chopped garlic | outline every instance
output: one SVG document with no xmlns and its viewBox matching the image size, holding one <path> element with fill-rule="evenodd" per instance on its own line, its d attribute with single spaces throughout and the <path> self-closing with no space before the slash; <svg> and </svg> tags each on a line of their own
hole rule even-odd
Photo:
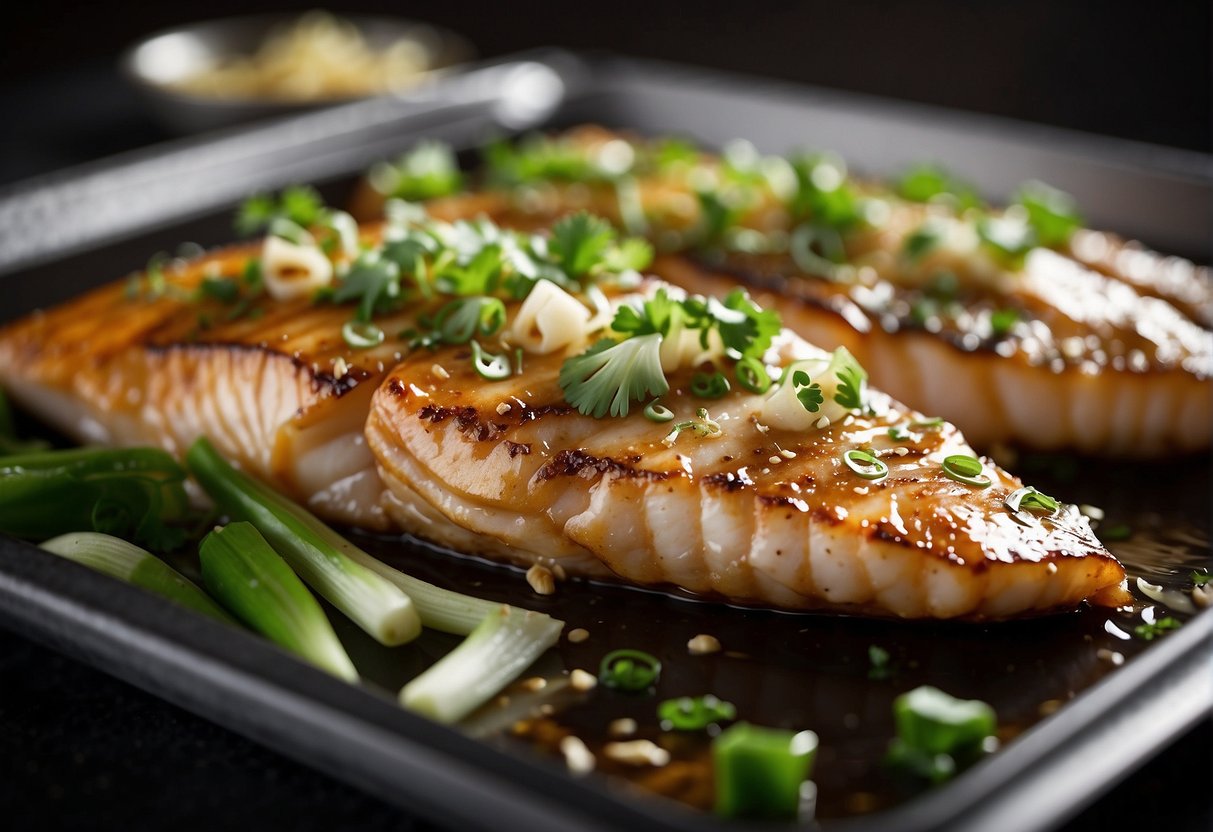
<svg viewBox="0 0 1213 832">
<path fill-rule="evenodd" d="M 720 641 L 714 636 L 706 634 L 698 634 L 689 640 L 687 644 L 688 651 L 693 655 L 704 655 L 719 652 L 722 648 Z"/>
<path fill-rule="evenodd" d="M 634 735 L 638 728 L 638 724 L 636 720 L 631 718 L 619 718 L 609 723 L 608 728 L 609 735 L 616 738 L 628 737 Z"/>
<path fill-rule="evenodd" d="M 537 594 L 544 595 L 552 595 L 555 591 L 555 580 L 551 571 L 542 565 L 535 564 L 526 572 L 526 578 L 530 586 Z"/>
<path fill-rule="evenodd" d="M 594 675 L 582 669 L 578 668 L 573 670 L 570 675 L 570 686 L 575 690 L 582 692 L 589 691 L 598 685 L 598 679 Z"/>
<path fill-rule="evenodd" d="M 567 640 L 572 643 L 580 643 L 586 641 L 589 637 L 589 631 L 583 628 L 575 628 L 567 633 Z"/>
<path fill-rule="evenodd" d="M 559 746 L 561 752 L 565 759 L 566 765 L 570 772 L 575 775 L 587 774 L 595 769 L 596 759 L 592 753 L 581 739 L 573 735 L 569 735 L 562 739 Z"/>
<path fill-rule="evenodd" d="M 332 264 L 324 253 L 314 245 L 298 245 L 276 236 L 268 236 L 262 248 L 262 267 L 264 283 L 268 293 L 273 299 L 281 301 L 310 296 L 316 290 L 331 283 L 333 275 Z"/>
<path fill-rule="evenodd" d="M 628 765 L 639 766 L 649 765 L 658 767 L 666 765 L 670 759 L 669 752 L 647 739 L 641 739 L 622 742 L 607 743 L 602 752 L 611 759 Z"/>
<path fill-rule="evenodd" d="M 511 404 L 507 402 L 501 402 L 496 406 L 495 410 L 498 415 L 504 415 L 510 412 L 512 408 Z"/>
<path fill-rule="evenodd" d="M 582 303 L 551 281 L 541 279 L 534 287 L 521 306 L 507 335 L 513 343 L 519 344 L 529 352 L 543 355 L 583 341 L 587 336 L 586 328 L 592 316 Z"/>
</svg>

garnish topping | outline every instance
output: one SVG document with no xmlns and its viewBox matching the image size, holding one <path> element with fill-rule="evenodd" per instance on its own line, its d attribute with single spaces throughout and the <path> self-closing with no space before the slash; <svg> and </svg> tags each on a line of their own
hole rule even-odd
<svg viewBox="0 0 1213 832">
<path fill-rule="evenodd" d="M 710 693 L 702 696 L 694 697 L 686 696 L 663 701 L 658 706 L 657 711 L 661 724 L 662 730 L 697 731 L 722 722 L 733 721 L 736 717 L 736 708 L 732 703 L 721 700 Z"/>
<path fill-rule="evenodd" d="M 936 782 L 949 779 L 958 768 L 975 760 L 982 754 L 993 737 L 997 723 L 996 713 L 987 703 L 976 700 L 959 700 L 933 687 L 922 686 L 900 696 L 894 702 L 894 715 L 898 736 L 892 741 L 887 759 L 889 763 L 917 776 Z"/>
<path fill-rule="evenodd" d="M 876 482 L 884 480 L 889 475 L 889 467 L 869 449 L 849 449 L 842 454 L 842 458 L 847 467 L 859 477 Z"/>
<path fill-rule="evenodd" d="M 1010 493 L 1004 500 L 1004 506 L 1011 515 L 1022 522 L 1030 522 L 1033 515 L 1044 515 L 1050 517 L 1056 516 L 1061 507 L 1060 501 L 1030 486 L 1026 486 Z"/>
<path fill-rule="evenodd" d="M 1165 617 L 1139 625 L 1134 628 L 1134 633 L 1140 638 L 1146 641 L 1150 641 L 1162 636 L 1167 632 L 1181 628 L 1181 622 L 1170 616 Z"/>
<path fill-rule="evenodd" d="M 668 408 L 660 404 L 660 399 L 654 399 L 644 410 L 645 417 L 651 421 L 661 423 L 672 421 L 675 417 L 673 412 Z"/>
<path fill-rule="evenodd" d="M 608 414 L 612 416 L 627 416 L 631 402 L 665 394 L 670 389 L 661 367 L 660 355 L 661 335 L 652 333 L 617 342 L 609 338 L 600 340 L 581 355 L 568 359 L 561 365 L 559 383 L 568 402 L 584 415 L 600 418 Z"/>
<path fill-rule="evenodd" d="M 1190 578 L 1193 584 L 1198 587 L 1208 585 L 1213 579 L 1213 574 L 1211 574 L 1206 571 L 1199 571 L 1193 570 L 1190 574 Z"/>
<path fill-rule="evenodd" d="M 890 664 L 891 655 L 889 651 L 877 645 L 870 645 L 868 649 L 869 666 L 868 679 L 883 680 L 889 678 L 892 674 L 892 668 Z"/>
<path fill-rule="evenodd" d="M 808 374 L 802 370 L 797 370 L 791 373 L 791 383 L 796 392 L 796 397 L 807 412 L 814 413 L 818 412 L 825 399 L 820 384 L 813 382 Z"/>
<path fill-rule="evenodd" d="M 463 344 L 478 336 L 486 337 L 494 335 L 504 326 L 506 318 L 506 310 L 502 301 L 496 298 L 480 296 L 451 301 L 438 310 L 433 319 L 433 328 L 439 340 L 447 344 Z"/>
<path fill-rule="evenodd" d="M 599 673 L 599 680 L 606 687 L 627 692 L 640 692 L 646 690 L 656 683 L 660 675 L 662 667 L 661 662 L 654 656 L 643 651 L 632 649 L 620 649 L 608 653 L 602 660 Z"/>
<path fill-rule="evenodd" d="M 497 355 L 486 352 L 476 340 L 472 340 L 470 344 L 472 351 L 472 365 L 476 373 L 487 380 L 496 381 L 509 377 L 511 373 L 511 365 L 507 355 Z"/>
<path fill-rule="evenodd" d="M 691 394 L 698 398 L 717 399 L 722 397 L 730 391 L 731 387 L 727 378 L 721 371 L 710 374 L 698 372 L 693 375 L 690 386 Z"/>
<path fill-rule="evenodd" d="M 980 460 L 973 456 L 958 454 L 948 456 L 943 460 L 942 469 L 949 478 L 968 485 L 983 489 L 992 485 L 993 480 L 984 473 L 984 467 Z"/>
<path fill-rule="evenodd" d="M 767 392 L 772 384 L 772 380 L 764 364 L 756 358 L 747 356 L 739 360 L 735 369 L 735 374 L 738 384 L 744 389 L 750 392 L 759 394 Z"/>
<path fill-rule="evenodd" d="M 775 819 L 793 819 L 797 817 L 800 801 L 801 787 L 811 774 L 818 747 L 818 736 L 812 731 L 795 732 L 756 726 L 745 722 L 738 722 L 722 732 L 712 743 L 712 757 L 715 774 L 716 812 L 722 816 Z"/>
<path fill-rule="evenodd" d="M 684 421 L 676 423 L 662 441 L 667 447 L 673 446 L 682 432 L 689 430 L 701 436 L 707 437 L 720 435 L 721 429 L 719 423 L 711 419 L 706 408 L 698 408 L 697 413 L 697 419 Z"/>
<path fill-rule="evenodd" d="M 453 150 L 442 142 L 422 141 L 394 163 L 382 163 L 371 169 L 369 176 L 372 186 L 384 195 L 411 201 L 422 201 L 458 192 L 464 183 Z"/>
</svg>

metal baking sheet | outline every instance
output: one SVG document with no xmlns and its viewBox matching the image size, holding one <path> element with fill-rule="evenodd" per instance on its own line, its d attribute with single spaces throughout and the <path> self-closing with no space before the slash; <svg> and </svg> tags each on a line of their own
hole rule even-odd
<svg viewBox="0 0 1213 832">
<path fill-rule="evenodd" d="M 1040 176 L 1076 194 L 1096 225 L 1115 228 L 1167 249 L 1198 255 L 1208 250 L 1213 184 L 1208 157 L 930 109 L 633 61 L 537 52 L 483 66 L 407 100 L 357 104 L 261 127 L 167 145 L 10 188 L 0 195 L 0 264 L 5 320 L 139 268 L 152 252 L 189 240 L 209 246 L 228 240 L 230 207 L 249 191 L 314 180 L 338 200 L 365 166 L 428 136 L 472 148 L 489 134 L 590 121 L 652 133 L 682 133 L 716 145 L 740 133 L 769 152 L 803 146 L 836 148 L 865 173 L 890 173 L 911 160 L 938 157 L 997 197 L 1027 176 Z M 727 609 L 624 588 L 571 584 L 551 599 L 525 601 L 592 630 L 603 621 L 627 625 L 626 610 L 644 609 L 626 643 L 670 652 L 707 626 L 728 643 L 754 643 L 748 658 L 712 660 L 705 680 L 688 671 L 671 673 L 669 695 L 699 691 L 672 687 L 708 683 L 743 707 L 796 714 L 795 698 L 806 697 L 824 748 L 854 748 L 888 741 L 890 698 L 919 679 L 952 679 L 953 692 L 988 697 L 1002 715 L 1014 712 L 1026 730 L 993 756 L 944 787 L 865 815 L 822 819 L 826 829 L 1007 828 L 1042 829 L 1061 820 L 1210 711 L 1213 611 L 1207 611 L 1112 671 L 1092 658 L 1102 619 L 1087 614 L 996 625 L 915 625 Z M 402 711 L 387 694 L 337 682 L 250 636 L 196 618 L 168 604 L 12 541 L 0 539 L 0 618 L 9 626 L 406 808 L 459 828 L 746 829 L 598 778 L 572 779 L 557 761 L 509 741 L 479 741 Z M 518 602 L 523 580 L 516 572 L 399 541 L 367 540 L 362 543 L 431 581 L 480 586 L 484 595 Z M 1198 459 L 1194 474 L 1147 502 L 1208 532 L 1209 467 Z M 1093 461 L 1086 476 L 1057 486 L 1069 500 L 1128 504 L 1125 485 L 1144 474 Z M 883 687 L 869 681 L 857 663 L 870 643 L 894 643 L 896 656 L 927 666 Z M 354 645 L 386 692 L 411 668 L 400 652 L 377 656 L 374 645 Z M 817 763 L 821 790 L 850 778 L 872 777 L 871 765 L 854 776 L 845 755 Z M 606 646 L 562 645 L 557 657 L 566 667 L 587 666 Z M 437 653 L 452 643 L 435 636 L 418 649 Z M 863 729 L 854 737 L 839 726 L 862 714 Z M 1052 717 L 1034 713 L 1041 700 L 1060 702 Z"/>
</svg>

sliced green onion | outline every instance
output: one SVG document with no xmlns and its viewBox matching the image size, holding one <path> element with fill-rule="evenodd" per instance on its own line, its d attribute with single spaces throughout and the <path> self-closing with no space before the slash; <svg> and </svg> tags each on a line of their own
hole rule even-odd
<svg viewBox="0 0 1213 832">
<path fill-rule="evenodd" d="M 230 616 L 197 586 L 168 565 L 140 547 L 110 535 L 92 532 L 70 532 L 43 542 L 40 548 L 99 572 L 162 596 L 176 603 L 229 624 L 237 624 Z"/>
<path fill-rule="evenodd" d="M 380 345 L 385 339 L 385 334 L 381 328 L 372 322 L 366 321 L 351 320 L 344 323 L 341 330 L 343 339 L 347 345 L 354 349 L 368 349 Z"/>
<path fill-rule="evenodd" d="M 979 700 L 959 700 L 931 686 L 921 686 L 896 698 L 893 707 L 898 739 L 905 748 L 930 754 L 947 754 L 960 761 L 979 753 L 986 740 L 994 735 L 997 724 L 996 714 L 991 706 Z"/>
<path fill-rule="evenodd" d="M 1020 319 L 1020 313 L 1016 310 L 1012 308 L 999 309 L 991 313 L 990 318 L 991 333 L 993 338 L 1002 338 L 1009 334 L 1015 325 Z"/>
<path fill-rule="evenodd" d="M 287 564 L 250 522 L 237 522 L 214 530 L 200 544 L 199 555 L 203 577 L 207 588 L 230 610 L 247 625 L 270 640 L 332 674 L 348 681 L 357 681 L 358 674 L 317 601 Z"/>
<path fill-rule="evenodd" d="M 836 230 L 823 226 L 817 226 L 805 223 L 799 226 L 793 231 L 789 240 L 789 252 L 798 268 L 811 275 L 832 278 L 837 272 L 837 265 L 845 259 L 845 250 L 841 236 Z"/>
<path fill-rule="evenodd" d="M 1004 506 L 1012 515 L 1018 519 L 1021 511 L 1050 516 L 1056 515 L 1060 509 L 1061 505 L 1056 499 L 1028 485 L 1011 493 L 1004 499 Z"/>
<path fill-rule="evenodd" d="M 711 694 L 697 697 L 681 697 L 664 701 L 659 704 L 657 711 L 663 730 L 696 731 L 705 729 L 711 725 L 734 720 L 736 716 L 736 708 L 732 703 L 722 700 Z"/>
<path fill-rule="evenodd" d="M 675 418 L 674 413 L 668 408 L 660 404 L 660 399 L 655 399 L 648 404 L 644 410 L 644 416 L 651 421 L 658 423 L 662 423 L 670 421 Z"/>
<path fill-rule="evenodd" d="M 489 297 L 473 297 L 453 300 L 439 309 L 434 318 L 433 325 L 441 340 L 448 344 L 463 344 L 478 336 L 492 336 L 504 326 L 506 318 L 506 308 L 500 299 Z"/>
<path fill-rule="evenodd" d="M 539 613 L 529 612 L 498 604 L 462 643 L 433 666 L 405 686 L 400 693 L 400 701 L 406 707 L 443 723 L 456 722 L 486 702 L 514 679 L 557 641 L 563 626 L 561 622 Z"/>
<path fill-rule="evenodd" d="M 899 442 L 913 440 L 914 434 L 909 431 L 907 423 L 891 426 L 888 430 L 888 436 L 893 440 Z"/>
<path fill-rule="evenodd" d="M 234 518 L 251 522 L 304 581 L 380 642 L 390 646 L 408 642 L 420 633 L 420 620 L 410 598 L 395 585 L 350 557 L 346 547 L 353 548 L 303 508 L 232 467 L 205 437 L 196 441 L 187 452 L 187 464 L 198 482 L 223 510 Z"/>
<path fill-rule="evenodd" d="M 472 351 L 472 361 L 474 370 L 483 378 L 494 381 L 505 379 L 511 375 L 511 368 L 509 358 L 504 355 L 496 355 L 485 352 L 477 341 L 472 340 L 470 344 Z"/>
<path fill-rule="evenodd" d="M 945 423 L 943 417 L 930 417 L 922 420 L 914 420 L 909 423 L 910 428 L 925 431 L 936 431 L 941 430 Z"/>
<path fill-rule="evenodd" d="M 643 651 L 632 649 L 620 649 L 608 653 L 603 659 L 600 666 L 599 679 L 604 686 L 628 692 L 638 692 L 646 690 L 658 680 L 662 667 L 661 662 L 654 656 Z"/>
<path fill-rule="evenodd" d="M 730 391 L 730 385 L 726 376 L 720 372 L 709 374 L 698 372 L 693 375 L 691 382 L 690 389 L 693 396 L 700 398 L 717 399 L 722 397 Z"/>
<path fill-rule="evenodd" d="M 870 451 L 861 449 L 851 449 L 844 452 L 842 456 L 844 462 L 855 474 L 864 479 L 876 482 L 885 479 L 889 473 L 889 469 L 887 465 Z"/>
<path fill-rule="evenodd" d="M 180 531 L 165 524 L 185 517 L 189 503 L 183 487 L 185 472 L 166 451 L 148 448 L 82 448 L 78 449 L 34 452 L 0 457 L 0 532 L 27 539 L 40 540 L 67 532 L 86 530 L 114 534 L 157 549 L 176 547 L 184 537 Z"/>
<path fill-rule="evenodd" d="M 818 738 L 813 731 L 794 732 L 756 726 L 740 721 L 723 732 L 712 742 L 712 754 L 716 788 L 716 812 L 721 816 L 774 819 L 793 819 L 797 817 L 802 784 L 810 777 L 818 746 Z"/>
<path fill-rule="evenodd" d="M 764 393 L 770 388 L 772 381 L 763 363 L 756 358 L 747 356 L 739 360 L 736 365 L 735 374 L 738 382 L 742 388 L 750 392 L 759 394 Z"/>
<path fill-rule="evenodd" d="M 943 471 L 947 476 L 956 481 L 983 489 L 992 485 L 993 480 L 984 473 L 984 467 L 978 459 L 972 456 L 959 454 L 946 457 L 942 464 Z"/>
</svg>

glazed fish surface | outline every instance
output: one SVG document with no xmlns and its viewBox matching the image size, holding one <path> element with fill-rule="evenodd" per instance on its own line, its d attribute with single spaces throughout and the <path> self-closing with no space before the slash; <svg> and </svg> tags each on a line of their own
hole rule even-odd
<svg viewBox="0 0 1213 832">
<path fill-rule="evenodd" d="M 875 384 L 904 402 L 956 422 L 979 448 L 1007 442 L 1028 448 L 1142 457 L 1208 449 L 1213 421 L 1213 281 L 1208 268 L 1155 253 L 1112 235 L 1083 228 L 1072 199 L 1040 183 L 1027 183 L 1007 209 L 994 209 L 979 201 L 972 189 L 936 168 L 916 168 L 893 186 L 854 178 L 833 154 L 762 156 L 745 142 L 733 143 L 719 158 L 679 141 L 647 141 L 587 126 L 556 137 L 530 137 L 514 147 L 490 147 L 482 190 L 433 200 L 430 209 L 441 217 L 481 212 L 509 226 L 530 227 L 587 208 L 631 231 L 647 235 L 663 253 L 651 271 L 693 292 L 718 295 L 742 285 L 801 336 L 825 348 L 844 346 L 868 368 Z M 434 172 L 443 157 L 428 145 L 396 165 L 379 168 L 371 180 L 381 191 L 434 197 L 436 190 L 416 191 L 420 170 Z M 364 215 L 378 212 L 383 198 L 368 186 L 356 202 Z"/>
<path fill-rule="evenodd" d="M 178 454 L 202 434 L 239 465 L 333 521 L 385 532 L 402 530 L 464 552 L 568 574 L 671 587 L 739 603 L 916 618 L 994 619 L 1125 600 L 1123 569 L 1096 539 L 1086 518 L 974 454 L 959 430 L 868 388 L 866 371 L 847 350 L 822 351 L 791 332 L 740 290 L 720 299 L 697 296 L 641 274 L 652 254 L 641 240 L 619 240 L 606 222 L 580 213 L 539 234 L 513 233 L 486 221 L 446 223 L 401 207 L 385 228 L 355 229 L 341 212 L 307 213 L 308 226 L 275 214 L 262 247 L 232 248 L 103 288 L 0 329 L 0 383 L 27 407 L 85 442 L 158 445 Z"/>
</svg>

